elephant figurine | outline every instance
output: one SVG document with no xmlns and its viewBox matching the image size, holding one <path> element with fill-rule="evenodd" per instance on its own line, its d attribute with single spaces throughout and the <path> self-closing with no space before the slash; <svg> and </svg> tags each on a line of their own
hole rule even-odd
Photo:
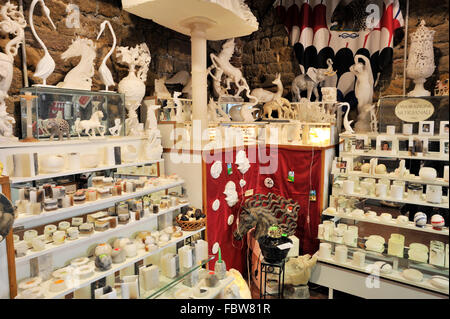
<svg viewBox="0 0 450 319">
<path fill-rule="evenodd" d="M 333 70 L 333 64 L 331 59 L 327 59 L 328 68 L 324 69 L 318 69 L 311 67 L 308 70 L 307 74 L 302 74 L 294 78 L 291 86 L 292 98 L 298 102 L 301 100 L 300 92 L 307 90 L 307 98 L 310 102 L 313 93 L 317 101 L 318 101 L 319 96 L 317 87 L 321 82 L 325 81 L 326 77 L 330 76 L 334 76 L 337 72 Z"/>
<path fill-rule="evenodd" d="M 70 127 L 69 123 L 65 120 L 60 118 L 51 118 L 53 119 L 48 119 L 46 123 L 45 124 L 44 130 L 49 132 L 50 136 L 50 140 L 53 140 L 54 136 L 58 135 L 60 141 L 64 139 L 63 138 L 64 134 L 66 134 L 67 138 L 70 139 Z"/>
</svg>

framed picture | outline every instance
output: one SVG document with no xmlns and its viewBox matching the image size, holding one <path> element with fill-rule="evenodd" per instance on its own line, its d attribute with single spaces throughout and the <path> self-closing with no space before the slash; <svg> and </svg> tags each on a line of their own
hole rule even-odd
<svg viewBox="0 0 450 319">
<path fill-rule="evenodd" d="M 428 138 L 414 138 L 414 139 L 412 142 L 413 144 L 411 148 L 411 155 L 414 156 L 422 156 L 428 152 Z"/>
<path fill-rule="evenodd" d="M 387 136 L 378 136 L 377 139 L 377 151 L 382 153 L 389 154 L 396 154 L 397 150 L 396 143 L 397 139 L 395 137 Z"/>
<path fill-rule="evenodd" d="M 364 153 L 367 149 L 369 145 L 368 142 L 368 137 L 365 135 L 356 135 L 352 144 L 352 152 L 357 153 Z"/>
<path fill-rule="evenodd" d="M 447 139 L 443 140 L 441 140 L 441 144 L 440 148 L 442 157 L 447 157 L 448 159 L 449 153 L 449 140 Z"/>
<path fill-rule="evenodd" d="M 449 136 L 449 121 L 440 121 L 440 128 L 439 135 L 442 136 Z"/>
<path fill-rule="evenodd" d="M 418 134 L 421 135 L 434 135 L 434 121 L 420 121 L 419 123 L 419 127 Z"/>
<path fill-rule="evenodd" d="M 398 148 L 398 152 L 402 154 L 408 154 L 408 153 L 410 150 L 410 144 L 412 147 L 412 139 L 410 143 L 410 139 L 411 138 L 407 137 L 398 136 L 397 139 Z"/>
</svg>

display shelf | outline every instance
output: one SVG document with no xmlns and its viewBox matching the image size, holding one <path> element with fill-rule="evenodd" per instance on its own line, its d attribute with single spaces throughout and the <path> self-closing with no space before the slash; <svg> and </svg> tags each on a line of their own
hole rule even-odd
<svg viewBox="0 0 450 319">
<path fill-rule="evenodd" d="M 334 174 L 335 176 L 344 177 L 356 176 L 360 178 L 366 178 L 385 179 L 403 181 L 410 183 L 422 184 L 429 185 L 436 185 L 445 187 L 449 187 L 449 181 L 446 181 L 442 178 L 437 178 L 431 181 L 422 180 L 418 175 L 413 178 L 409 178 L 399 177 L 395 175 L 387 174 L 374 174 L 364 173 L 357 171 L 352 171 L 347 173 L 340 173 L 338 172 Z"/>
<path fill-rule="evenodd" d="M 92 172 L 106 170 L 121 168 L 135 166 L 140 166 L 158 163 L 165 161 L 162 159 L 158 159 L 160 160 L 142 161 L 140 162 L 126 163 L 118 165 L 111 165 L 101 166 L 94 168 L 74 170 L 71 171 L 69 170 L 57 173 L 47 174 L 41 174 L 31 177 L 11 177 L 10 179 L 12 184 L 15 184 L 40 180 L 59 177 L 72 175 Z"/>
<path fill-rule="evenodd" d="M 432 225 L 428 224 L 423 228 L 417 227 L 414 222 L 410 221 L 406 224 L 398 224 L 394 218 L 391 222 L 382 221 L 377 215 L 377 218 L 355 217 L 349 215 L 351 214 L 341 213 L 330 213 L 325 210 L 322 215 L 347 219 L 357 221 L 394 227 L 401 228 L 418 231 L 423 232 L 449 236 L 449 228 L 447 227 L 442 228 L 442 230 L 437 230 L 433 229 Z"/>
<path fill-rule="evenodd" d="M 345 133 L 340 134 L 340 137 L 345 138 L 354 138 L 359 137 L 362 135 L 366 136 L 370 138 L 376 138 L 379 136 L 386 137 L 403 138 L 401 139 L 410 138 L 426 138 L 429 140 L 444 140 L 449 139 L 449 135 L 429 135 L 407 134 L 399 134 L 401 133 L 394 134 L 378 133 L 368 132 L 370 133 L 356 134 L 358 133 L 350 134 L 343 134 Z"/>
<path fill-rule="evenodd" d="M 140 299 L 152 299 L 162 295 L 167 291 L 171 289 L 176 286 L 190 274 L 195 271 L 201 269 L 205 265 L 206 265 L 216 257 L 214 256 L 209 256 L 209 258 L 203 260 L 200 264 L 196 265 L 189 269 L 185 272 L 180 274 L 174 278 L 169 278 L 165 276 L 159 270 L 159 285 L 157 288 L 150 290 L 144 290 L 142 285 L 140 285 Z"/>
<path fill-rule="evenodd" d="M 137 256 L 132 258 L 127 258 L 127 260 L 122 263 L 118 264 L 113 264 L 109 270 L 105 271 L 99 271 L 95 268 L 94 273 L 91 277 L 85 279 L 79 280 L 74 280 L 71 282 L 69 282 L 68 288 L 63 291 L 55 293 L 49 291 L 49 287 L 51 280 L 46 281 L 41 285 L 44 290 L 45 299 L 56 299 L 64 297 L 64 296 L 73 292 L 78 289 L 82 288 L 100 279 L 115 273 L 116 272 L 129 266 L 131 266 L 135 263 L 152 255 L 156 254 L 169 247 L 173 246 L 182 241 L 192 236 L 205 230 L 205 226 L 199 230 L 187 232 L 183 232 L 183 236 L 180 237 L 175 240 L 172 239 L 167 245 L 161 247 L 156 250 L 151 252 L 147 252 L 144 250 L 139 250 Z M 92 259 L 91 263 L 95 262 Z"/>
<path fill-rule="evenodd" d="M 389 274 L 379 273 L 378 275 L 382 278 L 388 279 L 405 284 L 425 289 L 432 291 L 441 293 L 449 296 L 449 290 L 441 289 L 434 286 L 430 283 L 431 276 L 427 275 L 428 274 L 423 274 L 424 279 L 420 282 L 416 282 L 405 279 L 401 274 L 401 271 L 394 270 Z M 318 257 L 318 261 L 338 266 L 365 273 L 370 275 L 372 273 L 365 268 L 355 266 L 351 262 L 341 263 L 335 262 L 334 258 L 326 259 Z"/>
<path fill-rule="evenodd" d="M 433 155 L 425 156 L 414 156 L 399 154 L 388 154 L 380 152 L 373 152 L 356 153 L 348 152 L 341 152 L 340 155 L 342 157 L 376 157 L 385 158 L 408 159 L 420 160 L 441 161 L 449 161 L 449 156 L 441 156 L 440 153 L 436 153 L 436 155 L 432 156 Z"/>
<path fill-rule="evenodd" d="M 67 208 L 63 208 L 53 211 L 42 213 L 38 215 L 24 214 L 20 214 L 14 222 L 14 228 L 21 227 L 27 228 L 55 221 L 60 219 L 67 218 L 77 215 L 80 215 L 114 206 L 115 203 L 142 196 L 148 195 L 148 194 L 175 187 L 184 184 L 183 180 L 171 183 L 168 183 L 157 187 L 147 188 L 137 192 L 124 194 L 125 195 L 111 197 L 81 204 L 75 205 Z"/>
<path fill-rule="evenodd" d="M 334 245 L 342 245 L 347 247 L 349 251 L 359 250 L 363 250 L 366 255 L 377 260 L 388 262 L 395 263 L 394 260 L 398 261 L 402 261 L 408 263 L 408 265 L 412 265 L 412 268 L 415 268 L 441 275 L 448 277 L 449 275 L 449 268 L 444 267 L 431 264 L 427 263 L 420 262 L 410 259 L 407 257 L 400 257 L 387 254 L 388 247 L 388 243 L 385 243 L 383 252 L 378 252 L 370 250 L 365 249 L 364 246 L 359 246 L 357 247 L 345 244 L 346 243 L 338 243 L 328 240 L 318 238 L 321 242 L 328 243 Z M 368 238 L 358 238 L 358 244 L 364 245 Z M 408 256 L 409 247 L 404 246 L 404 256 Z"/>
<path fill-rule="evenodd" d="M 357 197 L 359 198 L 370 199 L 380 201 L 384 201 L 401 203 L 408 204 L 424 206 L 434 207 L 438 208 L 449 209 L 449 207 L 448 196 L 442 196 L 442 203 L 440 204 L 436 204 L 427 202 L 422 200 L 423 201 L 413 201 L 405 199 L 395 199 L 387 197 L 383 198 L 378 197 L 369 195 L 358 194 L 354 193 L 356 194 L 333 194 L 333 196 Z M 406 195 L 408 194 L 404 193 L 404 197 L 408 196 Z"/>
<path fill-rule="evenodd" d="M 189 202 L 184 204 L 178 205 L 165 210 L 163 210 L 156 214 L 150 214 L 147 212 L 145 216 L 138 221 L 133 221 L 123 225 L 119 224 L 114 228 L 109 229 L 105 231 L 94 231 L 94 233 L 89 235 L 80 235 L 79 239 L 71 240 L 66 240 L 64 244 L 55 245 L 51 242 L 46 244 L 44 250 L 40 251 L 33 251 L 30 249 L 26 255 L 22 257 L 16 257 L 16 265 L 20 265 L 32 259 L 40 256 L 57 252 L 67 249 L 76 247 L 105 237 L 110 236 L 123 230 L 129 229 L 158 217 L 159 216 L 175 211 L 181 208 L 189 205 Z"/>
</svg>

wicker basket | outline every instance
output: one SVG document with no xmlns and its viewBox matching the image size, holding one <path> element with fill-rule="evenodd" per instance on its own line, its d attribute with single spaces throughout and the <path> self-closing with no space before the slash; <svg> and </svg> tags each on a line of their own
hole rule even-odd
<svg viewBox="0 0 450 319">
<path fill-rule="evenodd" d="M 204 218 L 200 221 L 182 221 L 177 217 L 176 216 L 176 221 L 183 231 L 194 231 L 200 229 L 205 226 L 206 222 L 206 218 Z"/>
</svg>

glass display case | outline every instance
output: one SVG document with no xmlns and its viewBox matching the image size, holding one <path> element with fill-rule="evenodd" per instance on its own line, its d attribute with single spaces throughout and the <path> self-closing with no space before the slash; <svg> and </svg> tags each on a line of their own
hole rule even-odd
<svg viewBox="0 0 450 319">
<path fill-rule="evenodd" d="M 124 95 L 116 92 L 97 92 L 82 90 L 63 89 L 54 87 L 29 87 L 21 89 L 21 112 L 22 138 L 30 138 L 27 133 L 27 127 L 29 121 L 32 126 L 31 132 L 34 138 L 40 139 L 49 137 L 49 133 L 45 130 L 46 120 L 54 118 L 61 118 L 67 121 L 70 127 L 70 132 L 71 136 L 79 136 L 75 130 L 75 123 L 78 119 L 81 121 L 90 119 L 93 113 L 100 110 L 104 116 L 100 119 L 101 125 L 105 126 L 104 131 L 105 135 L 110 135 L 109 128 L 115 127 L 115 120 L 120 119 L 122 125 L 119 135 L 124 136 L 125 128 L 125 120 Z M 27 103 L 26 94 L 31 94 L 33 98 Z M 86 135 L 82 131 L 81 136 Z"/>
</svg>

